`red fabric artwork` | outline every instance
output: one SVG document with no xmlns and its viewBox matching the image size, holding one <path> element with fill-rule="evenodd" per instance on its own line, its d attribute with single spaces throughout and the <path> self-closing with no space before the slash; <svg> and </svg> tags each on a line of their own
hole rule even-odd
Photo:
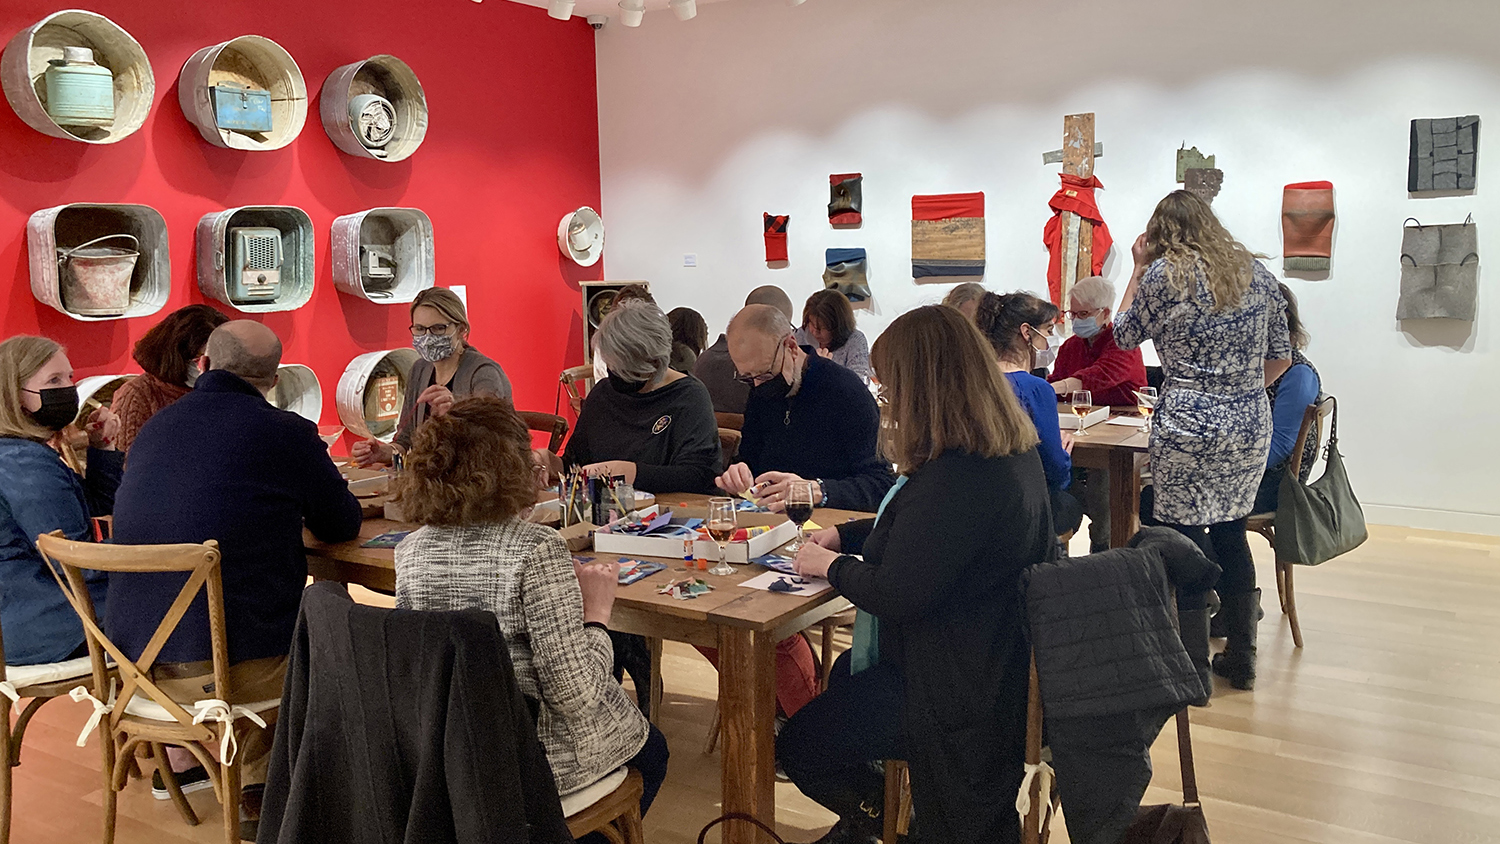
<svg viewBox="0 0 1500 844">
<path fill-rule="evenodd" d="M 763 213 L 766 263 L 788 261 L 787 228 L 789 215 L 774 215 Z"/>
<path fill-rule="evenodd" d="M 938 221 L 956 218 L 984 218 L 984 192 L 935 195 L 915 195 L 912 201 L 914 221 Z"/>
<path fill-rule="evenodd" d="M 1097 177 L 1082 178 L 1069 174 L 1061 174 L 1062 187 L 1048 203 L 1055 213 L 1044 229 L 1044 244 L 1050 253 L 1047 280 L 1051 300 L 1060 307 L 1067 307 L 1061 300 L 1061 290 L 1063 239 L 1061 213 L 1065 211 L 1074 213 L 1093 224 L 1092 257 L 1091 273 L 1099 276 L 1112 243 L 1112 238 L 1095 202 L 1094 189 L 1104 187 Z"/>
</svg>

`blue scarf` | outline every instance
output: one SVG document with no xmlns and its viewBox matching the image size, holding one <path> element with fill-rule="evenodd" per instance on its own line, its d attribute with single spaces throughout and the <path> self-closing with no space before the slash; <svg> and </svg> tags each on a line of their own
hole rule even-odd
<svg viewBox="0 0 1500 844">
<path fill-rule="evenodd" d="M 879 625 L 877 617 L 861 609 L 856 609 L 856 619 L 853 632 L 853 642 L 851 650 L 851 674 L 856 674 L 877 664 L 879 660 Z M 902 475 L 884 497 L 878 509 L 875 522 L 877 526 L 886 508 L 908 480 L 908 476 Z"/>
</svg>

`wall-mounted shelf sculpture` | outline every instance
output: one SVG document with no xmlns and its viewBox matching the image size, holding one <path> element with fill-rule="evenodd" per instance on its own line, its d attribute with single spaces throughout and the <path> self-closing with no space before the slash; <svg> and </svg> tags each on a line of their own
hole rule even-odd
<svg viewBox="0 0 1500 844">
<path fill-rule="evenodd" d="M 413 154 L 424 140 L 428 121 L 428 110 L 424 92 L 415 74 L 406 63 L 391 55 L 377 55 L 362 61 L 341 66 L 332 72 L 323 85 L 320 103 L 320 116 L 326 132 L 337 147 L 350 155 L 390 162 L 401 161 Z"/>
<path fill-rule="evenodd" d="M 300 70 L 290 54 L 275 42 L 260 36 L 248 35 L 198 50 L 184 65 L 179 76 L 179 102 L 185 116 L 208 142 L 218 147 L 254 151 L 275 150 L 290 144 L 303 129 L 308 111 L 307 89 Z"/>
<path fill-rule="evenodd" d="M 416 208 L 375 208 L 334 219 L 331 237 L 334 281 L 338 289 L 353 296 L 381 303 L 409 303 L 423 290 L 435 285 L 433 226 L 428 215 Z"/>
<path fill-rule="evenodd" d="M 170 296 L 171 276 L 167 226 L 161 214 L 148 206 L 80 203 L 40 210 L 31 216 L 27 229 L 31 287 L 36 299 L 77 320 L 92 321 L 148 316 L 162 309 Z"/>
<path fill-rule="evenodd" d="M 198 283 L 204 294 L 244 312 L 259 313 L 293 310 L 310 301 L 314 285 L 314 238 L 311 220 L 302 209 L 288 206 L 245 206 L 205 215 L 198 223 L 196 238 Z"/>
<path fill-rule="evenodd" d="M 584 361 L 589 364 L 593 362 L 592 339 L 602 321 L 613 307 L 615 298 L 624 287 L 641 287 L 649 291 L 649 281 L 582 281 L 580 284 L 582 295 Z"/>
<path fill-rule="evenodd" d="M 154 76 L 145 51 L 127 32 L 102 15 L 79 9 L 56 12 L 15 35 L 0 56 L 0 77 L 8 101 L 21 119 L 33 128 L 49 136 L 95 144 L 116 143 L 140 129 L 150 111 L 155 91 Z"/>
<path fill-rule="evenodd" d="M 402 401 L 412 366 L 420 358 L 411 347 L 362 354 L 352 360 L 339 380 L 336 396 L 339 417 L 349 431 L 360 437 L 375 437 L 387 443 L 394 438 L 399 421 Z"/>
<path fill-rule="evenodd" d="M 278 383 L 267 396 L 267 400 L 277 408 L 293 412 L 316 424 L 320 421 L 322 409 L 322 397 L 321 386 L 313 370 L 305 365 L 295 364 L 283 364 L 278 369 Z"/>
</svg>

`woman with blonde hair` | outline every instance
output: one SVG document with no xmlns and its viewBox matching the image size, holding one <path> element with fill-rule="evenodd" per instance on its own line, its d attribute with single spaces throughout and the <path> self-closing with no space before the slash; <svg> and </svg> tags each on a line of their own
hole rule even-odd
<svg viewBox="0 0 1500 844">
<path fill-rule="evenodd" d="M 1265 389 L 1286 371 L 1292 355 L 1285 304 L 1276 279 L 1219 222 L 1210 207 L 1195 195 L 1179 189 L 1162 199 L 1132 250 L 1135 268 L 1114 323 L 1115 343 L 1126 350 L 1152 339 L 1166 376 L 1155 412 L 1149 448 L 1154 489 L 1153 518 L 1178 529 L 1200 544 L 1224 570 L 1217 586 L 1228 636 L 1226 650 L 1214 659 L 1211 667 L 1238 689 L 1253 689 L 1260 592 L 1244 528 L 1268 459 L 1273 423 Z M 1203 671 L 1208 650 L 1206 613 L 1201 595 L 1178 596 L 1182 621 L 1192 621 L 1190 653 Z"/>
<path fill-rule="evenodd" d="M 82 479 L 65 465 L 58 452 L 60 431 L 74 421 L 80 407 L 72 367 L 62 347 L 51 339 L 18 335 L 0 343 L 0 624 L 4 637 L 5 662 L 12 665 L 47 664 L 87 656 L 82 626 L 60 591 L 35 546 L 37 536 L 61 529 L 70 540 L 93 539 L 91 516 L 110 514 L 123 469 L 123 454 L 115 450 L 113 439 L 118 435 L 119 421 L 107 407 L 96 410 L 85 423 L 89 441 L 87 472 Z M 102 608 L 106 590 L 105 575 L 96 572 L 87 579 L 95 606 Z"/>
<path fill-rule="evenodd" d="M 923 842 L 1019 841 L 1014 802 L 1022 775 L 1029 654 L 1024 638 L 1018 579 L 1023 570 L 1046 559 L 1054 545 L 1046 480 L 1036 449 L 1038 436 L 998 368 L 987 342 L 956 308 L 930 305 L 902 315 L 889 326 L 873 346 L 872 363 L 881 391 L 883 452 L 901 475 L 873 518 L 816 532 L 796 558 L 797 569 L 805 576 L 825 577 L 860 610 L 853 647 L 834 664 L 829 689 L 792 717 L 777 738 L 778 762 L 802 792 L 839 815 L 840 821 L 821 841 L 866 843 L 880 835 L 883 777 L 870 763 L 886 759 L 908 759 Z"/>
<path fill-rule="evenodd" d="M 409 450 L 416 428 L 427 419 L 445 414 L 455 402 L 473 396 L 490 396 L 509 400 L 512 394 L 510 382 L 500 365 L 469 344 L 470 325 L 463 301 L 449 289 L 435 287 L 423 290 L 410 304 L 412 346 L 421 356 L 409 372 L 393 446 L 373 437 L 352 446 L 351 456 L 361 467 L 391 463 L 396 449 Z"/>
</svg>

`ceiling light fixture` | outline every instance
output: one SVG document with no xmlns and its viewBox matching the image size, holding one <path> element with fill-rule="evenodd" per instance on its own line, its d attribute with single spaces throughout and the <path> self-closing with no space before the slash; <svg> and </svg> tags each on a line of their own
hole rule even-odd
<svg viewBox="0 0 1500 844">
<path fill-rule="evenodd" d="M 693 19 L 697 15 L 696 0 L 670 0 L 669 6 L 680 21 L 685 21 Z"/>
<path fill-rule="evenodd" d="M 621 23 L 627 27 L 639 27 L 642 23 L 645 10 L 644 0 L 620 0 L 618 5 L 621 10 Z"/>
<path fill-rule="evenodd" d="M 551 0 L 548 9 L 548 15 L 553 18 L 565 21 L 571 18 L 574 7 L 576 4 L 576 0 Z"/>
<path fill-rule="evenodd" d="M 805 0 L 786 0 L 788 6 L 792 6 L 793 7 L 801 5 L 807 1 Z"/>
</svg>

